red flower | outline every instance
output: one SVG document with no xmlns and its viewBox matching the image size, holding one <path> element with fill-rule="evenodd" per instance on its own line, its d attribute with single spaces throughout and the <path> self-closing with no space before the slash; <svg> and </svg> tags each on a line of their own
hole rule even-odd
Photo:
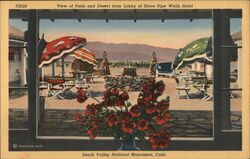
<svg viewBox="0 0 250 159">
<path fill-rule="evenodd" d="M 116 105 L 120 107 L 121 107 L 125 106 L 125 102 L 122 98 L 121 100 L 121 97 L 119 97 L 115 104 Z"/>
<path fill-rule="evenodd" d="M 150 142 L 153 149 L 156 149 L 158 147 L 163 149 L 164 148 L 168 146 L 170 142 L 170 138 L 171 138 L 169 134 L 165 131 L 162 130 L 158 133 L 156 133 L 152 134 L 149 140 L 149 142 Z"/>
<path fill-rule="evenodd" d="M 171 120 L 171 117 L 169 113 L 165 112 L 163 115 L 159 114 L 155 117 L 155 118 L 157 125 L 162 125 L 166 123 L 170 118 Z"/>
<path fill-rule="evenodd" d="M 162 125 L 166 123 L 165 116 L 163 116 L 159 114 L 155 117 L 155 118 L 157 125 Z"/>
<path fill-rule="evenodd" d="M 80 90 L 79 88 L 76 94 L 77 101 L 80 103 L 82 103 L 86 101 L 88 97 L 87 98 L 87 94 L 85 90 L 80 88 Z"/>
<path fill-rule="evenodd" d="M 87 105 L 85 112 L 85 115 L 88 116 L 93 116 L 97 113 L 97 109 L 96 109 L 95 105 L 91 104 L 93 105 Z"/>
<path fill-rule="evenodd" d="M 164 115 L 163 115 L 166 122 L 170 120 L 171 119 L 171 115 L 169 113 L 165 112 Z"/>
<path fill-rule="evenodd" d="M 86 134 L 92 139 L 101 134 L 105 134 L 106 128 L 108 127 L 109 131 L 108 133 L 117 137 L 126 136 L 130 134 L 134 137 L 140 137 L 138 138 L 149 136 L 149 140 L 148 140 L 151 144 L 153 149 L 160 148 L 165 148 L 170 142 L 170 136 L 167 131 L 160 130 L 163 128 L 167 130 L 169 126 L 164 123 L 168 122 L 171 118 L 169 111 L 169 97 L 162 100 L 157 100 L 158 98 L 164 91 L 165 86 L 163 82 L 155 82 L 155 80 L 146 80 L 139 95 L 137 99 L 137 104 L 133 105 L 129 104 L 126 108 L 126 103 L 129 99 L 129 94 L 125 91 L 120 93 L 117 88 L 113 88 L 109 89 L 104 92 L 103 102 L 97 104 L 93 104 L 87 105 L 84 112 L 76 113 L 75 118 L 83 127 L 87 128 Z M 84 94 L 84 90 L 78 90 L 79 99 L 81 100 Z M 122 109 L 115 109 L 119 107 Z"/>
<path fill-rule="evenodd" d="M 137 125 L 138 130 L 144 131 L 148 129 L 148 121 L 147 121 L 143 119 L 144 120 L 140 120 Z"/>
<path fill-rule="evenodd" d="M 136 124 L 135 123 L 131 121 L 128 121 L 122 124 L 122 130 L 127 133 L 132 134 L 133 133 L 136 126 Z"/>
<path fill-rule="evenodd" d="M 133 117 L 137 117 L 141 115 L 141 110 L 140 106 L 136 105 L 134 106 L 132 106 L 130 110 L 130 115 Z"/>
<path fill-rule="evenodd" d="M 98 134 L 98 130 L 95 128 L 91 128 L 89 129 L 88 129 L 86 133 L 87 133 L 88 136 L 89 134 L 90 139 L 94 139 Z"/>
<path fill-rule="evenodd" d="M 143 100 L 147 102 L 150 101 L 154 100 L 153 99 L 153 97 L 152 92 L 147 91 L 145 92 L 144 92 L 143 96 Z"/>
<path fill-rule="evenodd" d="M 148 105 L 146 108 L 146 112 L 147 114 L 151 114 L 155 112 L 156 111 L 156 107 L 152 104 Z"/>
<path fill-rule="evenodd" d="M 153 96 L 152 95 L 148 95 L 144 97 L 143 100 L 146 101 L 152 101 L 153 100 Z"/>
<path fill-rule="evenodd" d="M 119 90 L 117 88 L 113 88 L 111 91 L 112 94 L 118 96 L 119 94 Z"/>
<path fill-rule="evenodd" d="M 96 119 L 92 119 L 91 124 L 93 128 L 98 128 L 102 121 L 101 119 L 97 118 L 98 119 L 94 118 Z"/>
<path fill-rule="evenodd" d="M 148 105 L 149 104 L 142 99 L 143 98 L 138 98 L 137 101 L 137 105 L 139 105 L 141 107 L 147 107 Z"/>
<path fill-rule="evenodd" d="M 110 114 L 108 118 L 107 117 L 106 121 L 109 127 L 110 125 L 110 127 L 117 126 L 118 125 L 118 121 L 117 118 L 115 114 Z"/>
<path fill-rule="evenodd" d="M 129 97 L 128 93 L 124 91 L 124 92 L 120 94 L 120 98 L 124 101 L 126 101 L 130 98 Z"/>
<path fill-rule="evenodd" d="M 104 93 L 104 98 L 103 96 L 104 102 L 105 103 L 108 105 L 110 105 L 111 100 L 110 97 L 112 96 L 111 89 L 107 89 Z"/>
<path fill-rule="evenodd" d="M 81 122 L 83 119 L 82 113 L 76 113 L 74 116 L 75 120 L 79 122 Z"/>
<path fill-rule="evenodd" d="M 164 100 L 160 101 L 158 104 L 157 102 L 156 110 L 159 114 L 160 113 L 169 109 L 169 101 L 165 101 Z"/>
<path fill-rule="evenodd" d="M 129 112 L 124 112 L 120 114 L 120 119 L 121 123 L 123 123 L 131 121 L 132 116 L 131 116 Z"/>
</svg>

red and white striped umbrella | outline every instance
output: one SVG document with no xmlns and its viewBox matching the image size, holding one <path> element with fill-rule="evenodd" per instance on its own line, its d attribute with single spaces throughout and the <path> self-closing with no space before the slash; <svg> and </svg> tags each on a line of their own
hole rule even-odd
<svg viewBox="0 0 250 159">
<path fill-rule="evenodd" d="M 96 61 L 94 53 L 90 52 L 88 49 L 81 47 L 83 48 L 80 48 L 74 51 L 71 55 L 72 56 L 73 56 L 78 59 L 89 63 L 89 64 L 96 65 L 97 61 Z"/>
<path fill-rule="evenodd" d="M 72 53 L 77 50 L 81 48 L 85 45 L 86 45 L 86 39 L 81 37 L 73 36 L 65 36 L 52 41 L 47 44 L 40 58 L 39 62 L 39 66 L 40 68 L 51 63 L 56 60 L 61 58 L 67 54 Z"/>
</svg>

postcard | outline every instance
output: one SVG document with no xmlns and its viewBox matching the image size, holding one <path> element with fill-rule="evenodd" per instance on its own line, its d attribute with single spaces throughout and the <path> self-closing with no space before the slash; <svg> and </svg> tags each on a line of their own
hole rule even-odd
<svg viewBox="0 0 250 159">
<path fill-rule="evenodd" d="M 207 0 L 203 1 L 191 0 L 182 1 L 176 0 L 149 1 L 145 0 L 127 1 L 100 1 L 88 0 L 76 1 L 72 0 L 50 1 L 0 1 L 1 29 L 1 57 L 1 158 L 5 159 L 74 158 L 82 159 L 95 158 L 115 158 L 119 159 L 128 158 L 200 158 L 219 158 L 246 159 L 250 157 L 249 150 L 249 69 L 250 37 L 249 30 L 250 2 L 246 0 L 237 1 Z"/>
</svg>

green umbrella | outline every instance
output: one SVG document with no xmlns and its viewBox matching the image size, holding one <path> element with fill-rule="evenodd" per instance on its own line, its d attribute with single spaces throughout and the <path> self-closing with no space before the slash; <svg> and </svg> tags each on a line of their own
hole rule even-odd
<svg viewBox="0 0 250 159">
<path fill-rule="evenodd" d="M 196 61 L 204 61 L 207 63 L 212 63 L 211 54 L 211 38 L 205 37 L 207 38 L 202 38 L 194 41 L 185 46 L 182 50 L 181 48 L 178 54 L 177 54 L 173 63 L 172 64 L 172 69 L 178 70 L 178 69 L 183 67 L 188 64 L 190 64 Z"/>
</svg>

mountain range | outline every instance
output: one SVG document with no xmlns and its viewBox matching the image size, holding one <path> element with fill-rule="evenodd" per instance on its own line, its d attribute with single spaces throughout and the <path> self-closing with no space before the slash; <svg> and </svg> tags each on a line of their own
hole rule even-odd
<svg viewBox="0 0 250 159">
<path fill-rule="evenodd" d="M 103 52 L 105 51 L 110 62 L 111 61 L 115 61 L 126 60 L 128 59 L 134 61 L 150 61 L 152 56 L 152 53 L 155 52 L 157 57 L 158 61 L 162 62 L 173 61 L 175 57 L 178 52 L 178 49 L 169 48 L 165 48 L 159 47 L 143 44 L 138 44 L 118 43 L 114 43 L 94 42 L 88 42 L 86 46 L 85 47 L 95 54 L 96 58 L 102 58 Z"/>
</svg>

